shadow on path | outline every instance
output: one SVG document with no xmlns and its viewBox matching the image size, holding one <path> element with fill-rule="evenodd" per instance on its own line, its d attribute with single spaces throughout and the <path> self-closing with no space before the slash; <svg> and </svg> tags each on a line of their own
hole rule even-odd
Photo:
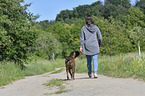
<svg viewBox="0 0 145 96">
<path fill-rule="evenodd" d="M 86 77 L 82 77 L 80 78 L 75 78 L 75 80 L 84 79 L 89 79 L 87 80 L 92 79 L 98 79 L 96 78 L 92 78 Z M 59 80 L 68 81 L 75 81 L 71 79 L 68 80 L 66 79 L 61 79 Z"/>
</svg>

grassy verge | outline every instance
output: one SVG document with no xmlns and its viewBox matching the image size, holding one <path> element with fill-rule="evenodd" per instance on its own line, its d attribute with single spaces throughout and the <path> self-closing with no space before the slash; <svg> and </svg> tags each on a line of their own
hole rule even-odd
<svg viewBox="0 0 145 96">
<path fill-rule="evenodd" d="M 0 86 L 8 84 L 16 80 L 21 79 L 24 77 L 24 73 L 20 70 L 20 67 L 11 62 L 0 62 Z"/>
<path fill-rule="evenodd" d="M 122 54 L 115 56 L 99 56 L 98 59 L 98 63 L 99 65 L 98 70 L 98 74 L 102 74 L 108 76 L 120 78 L 126 78 L 133 77 L 133 78 L 145 81 L 145 54 L 142 54 L 142 55 L 140 58 L 137 53 L 129 53 L 127 54 Z M 83 72 L 87 73 L 87 67 L 86 58 L 82 59 L 81 59 L 76 62 L 77 64 L 76 68 L 76 72 L 81 73 L 85 73 Z"/>
<path fill-rule="evenodd" d="M 46 83 L 42 85 L 49 86 L 50 89 L 55 88 L 53 87 L 58 88 L 56 89 L 58 90 L 53 93 L 46 93 L 43 95 L 50 95 L 55 94 L 59 94 L 70 91 L 71 90 L 67 90 L 65 89 L 66 87 L 66 82 L 62 81 L 64 80 L 57 79 L 53 79 L 51 80 L 47 83 Z"/>
<path fill-rule="evenodd" d="M 51 73 L 51 74 L 55 74 L 60 73 L 66 69 L 62 68 L 56 71 Z"/>
<path fill-rule="evenodd" d="M 133 77 L 139 79 L 141 79 L 145 81 L 145 76 L 143 75 L 145 72 L 145 58 L 143 57 L 145 57 L 143 54 L 141 57 L 137 56 L 139 55 L 135 53 L 132 53 L 124 55 L 123 54 L 119 56 L 109 57 L 103 57 L 107 59 L 101 59 L 100 57 L 99 64 L 100 62 L 99 70 L 98 70 L 100 74 L 101 74 L 114 77 L 122 78 L 126 78 Z"/>
<path fill-rule="evenodd" d="M 137 53 L 129 53 L 127 54 L 123 54 L 115 56 L 98 56 L 98 63 L 99 65 L 98 70 L 98 74 L 103 74 L 103 75 L 115 77 L 120 78 L 127 78 L 132 77 L 136 79 L 144 80 L 145 82 L 145 54 L 142 54 L 140 58 Z M 16 80 L 18 80 L 24 78 L 25 76 L 29 76 L 41 74 L 52 71 L 53 70 L 56 68 L 63 67 L 65 66 L 64 61 L 66 60 L 62 59 L 59 59 L 54 61 L 50 61 L 40 58 L 36 57 L 32 57 L 26 66 L 26 69 L 24 70 L 20 70 L 19 66 L 18 66 L 12 62 L 0 62 L 0 86 L 2 86 L 10 83 Z M 77 58 L 76 61 L 76 72 L 81 73 L 87 73 L 87 67 L 86 58 L 80 59 L 81 58 Z M 64 70 L 62 69 L 63 70 L 58 70 L 60 71 Z"/>
<path fill-rule="evenodd" d="M 28 64 L 24 65 L 27 67 L 23 70 L 21 70 L 20 67 L 15 64 L 11 62 L 0 62 L 0 86 L 6 85 L 14 81 L 24 78 L 25 76 L 29 76 L 41 74 L 52 71 L 53 70 L 56 68 L 63 67 L 65 66 L 64 61 L 64 59 L 60 59 L 53 61 L 46 60 L 41 58 L 35 57 L 37 58 L 32 57 L 30 61 L 28 61 Z"/>
</svg>

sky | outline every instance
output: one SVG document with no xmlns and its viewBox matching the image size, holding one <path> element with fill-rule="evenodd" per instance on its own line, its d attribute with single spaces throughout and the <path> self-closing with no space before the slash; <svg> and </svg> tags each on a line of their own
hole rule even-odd
<svg viewBox="0 0 145 96">
<path fill-rule="evenodd" d="M 24 0 L 24 3 L 22 4 L 27 4 L 32 3 L 31 6 L 28 7 L 27 11 L 33 13 L 35 15 L 39 14 L 40 16 L 36 21 L 51 20 L 55 20 L 55 19 L 58 13 L 59 15 L 60 11 L 68 9 L 68 10 L 72 10 L 80 5 L 90 5 L 95 2 L 98 1 L 104 2 L 104 0 Z M 130 0 L 131 2 L 131 4 L 135 4 L 135 1 L 137 0 Z"/>
</svg>

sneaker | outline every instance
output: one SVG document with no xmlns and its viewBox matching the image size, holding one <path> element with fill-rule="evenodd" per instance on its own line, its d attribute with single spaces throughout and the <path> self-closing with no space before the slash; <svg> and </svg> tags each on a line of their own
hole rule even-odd
<svg viewBox="0 0 145 96">
<path fill-rule="evenodd" d="M 94 78 L 98 78 L 97 73 L 94 73 Z"/>
<path fill-rule="evenodd" d="M 92 76 L 92 74 L 90 73 L 88 73 L 89 78 L 93 77 Z"/>
</svg>

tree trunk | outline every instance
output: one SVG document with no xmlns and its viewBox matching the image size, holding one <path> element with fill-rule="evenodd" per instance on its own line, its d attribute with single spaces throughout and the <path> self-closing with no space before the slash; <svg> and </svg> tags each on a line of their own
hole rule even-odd
<svg viewBox="0 0 145 96">
<path fill-rule="evenodd" d="M 140 48 L 140 41 L 138 41 L 138 45 L 139 53 L 139 57 L 141 55 Z"/>
<path fill-rule="evenodd" d="M 49 56 L 48 54 L 49 62 L 51 59 L 50 54 Z"/>
<path fill-rule="evenodd" d="M 53 56 L 53 60 L 55 60 L 54 57 L 54 52 L 52 58 Z"/>
</svg>

